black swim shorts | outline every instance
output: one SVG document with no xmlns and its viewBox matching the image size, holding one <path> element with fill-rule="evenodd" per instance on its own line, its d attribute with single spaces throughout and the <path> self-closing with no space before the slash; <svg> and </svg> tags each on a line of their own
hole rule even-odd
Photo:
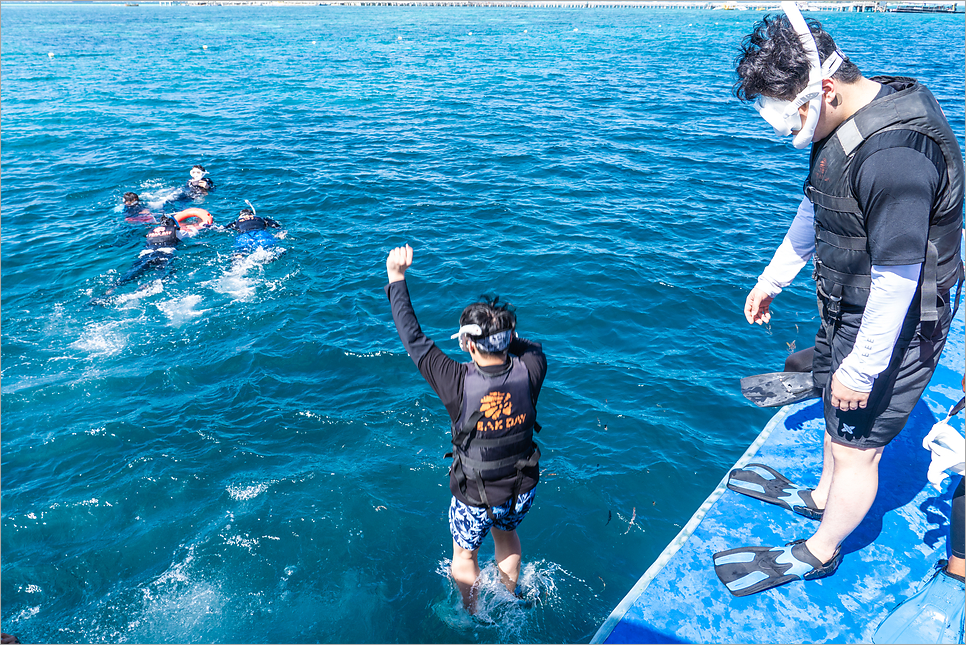
<svg viewBox="0 0 966 645">
<path fill-rule="evenodd" d="M 875 378 L 866 409 L 843 412 L 831 406 L 829 390 L 829 374 L 833 373 L 853 348 L 861 320 L 861 313 L 843 313 L 829 343 L 829 318 L 825 316 L 816 337 L 813 371 L 815 386 L 823 389 L 824 411 L 827 432 L 833 442 L 863 449 L 884 447 L 902 430 L 911 412 L 927 386 L 938 363 L 952 319 L 948 291 L 937 305 L 940 321 L 923 323 L 918 320 L 919 299 L 914 299 L 896 342 L 889 366 Z M 819 310 L 824 313 L 822 302 L 819 298 Z"/>
</svg>

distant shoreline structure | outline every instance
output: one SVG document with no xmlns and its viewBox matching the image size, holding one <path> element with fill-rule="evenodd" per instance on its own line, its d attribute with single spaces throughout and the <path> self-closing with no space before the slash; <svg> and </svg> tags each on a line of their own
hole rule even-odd
<svg viewBox="0 0 966 645">
<path fill-rule="evenodd" d="M 757 1 L 753 0 L 148 0 L 141 2 L 119 2 L 115 0 L 22 0 L 3 4 L 52 4 L 140 6 L 233 7 L 247 6 L 302 7 L 331 6 L 391 6 L 545 8 L 615 8 L 724 10 L 743 11 L 747 10 L 764 11 L 779 10 L 780 0 Z M 966 0 L 910 2 L 870 0 L 831 0 L 822 2 L 797 2 L 802 12 L 936 13 L 966 13 Z"/>
</svg>

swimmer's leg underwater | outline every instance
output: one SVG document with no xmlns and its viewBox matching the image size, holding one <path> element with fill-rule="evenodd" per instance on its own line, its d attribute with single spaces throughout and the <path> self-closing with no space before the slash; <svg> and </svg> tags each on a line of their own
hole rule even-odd
<svg viewBox="0 0 966 645">
<path fill-rule="evenodd" d="M 167 280 L 173 277 L 176 269 L 173 265 L 173 254 L 155 251 L 140 258 L 121 276 L 116 280 L 106 293 L 110 297 L 119 287 L 139 280 L 146 275 L 153 274 L 153 279 Z"/>
</svg>

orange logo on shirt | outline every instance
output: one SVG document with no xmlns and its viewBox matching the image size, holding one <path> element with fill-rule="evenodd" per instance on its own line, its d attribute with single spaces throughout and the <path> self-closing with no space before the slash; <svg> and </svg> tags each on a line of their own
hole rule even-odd
<svg viewBox="0 0 966 645">
<path fill-rule="evenodd" d="M 510 401 L 510 394 L 501 392 L 491 392 L 481 399 L 480 409 L 488 419 L 492 419 L 501 414 L 505 416 L 509 415 L 512 410 L 512 405 Z"/>
<path fill-rule="evenodd" d="M 477 431 L 482 432 L 507 430 L 526 421 L 526 414 L 520 414 L 515 417 L 511 416 L 512 410 L 511 394 L 502 392 L 492 392 L 481 398 L 480 409 L 487 420 L 480 420 L 477 424 Z"/>
</svg>

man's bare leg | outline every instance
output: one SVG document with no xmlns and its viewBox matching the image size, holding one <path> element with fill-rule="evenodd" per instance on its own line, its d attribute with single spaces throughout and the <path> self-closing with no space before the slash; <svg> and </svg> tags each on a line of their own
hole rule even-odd
<svg viewBox="0 0 966 645">
<path fill-rule="evenodd" d="M 476 592 L 475 585 L 480 573 L 478 562 L 478 550 L 466 550 L 454 541 L 453 546 L 453 556 L 451 566 L 451 573 L 462 596 L 464 606 L 472 615 L 476 609 Z"/>
<path fill-rule="evenodd" d="M 492 532 L 495 545 L 495 557 L 500 573 L 502 582 L 511 593 L 515 591 L 519 577 L 522 553 L 520 540 L 515 530 L 511 531 L 503 531 L 493 527 Z"/>
<path fill-rule="evenodd" d="M 809 551 L 824 564 L 830 560 L 839 546 L 863 520 L 874 502 L 878 486 L 878 467 L 883 448 L 860 449 L 832 442 L 830 448 L 832 460 L 832 475 L 822 521 L 817 532 L 804 543 Z"/>
</svg>

